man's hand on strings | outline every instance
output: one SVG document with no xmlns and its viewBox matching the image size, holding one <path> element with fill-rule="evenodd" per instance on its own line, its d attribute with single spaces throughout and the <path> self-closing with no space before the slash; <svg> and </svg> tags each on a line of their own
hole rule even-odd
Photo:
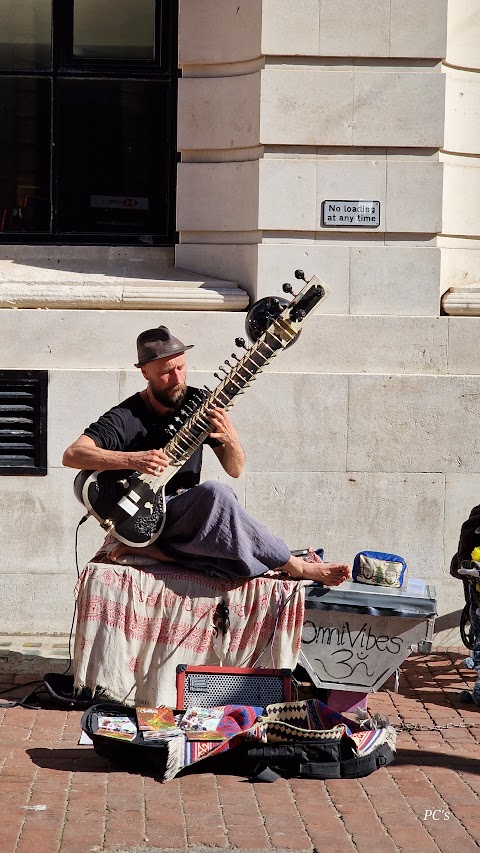
<svg viewBox="0 0 480 853">
<path fill-rule="evenodd" d="M 139 472 L 140 473 L 158 476 L 169 466 L 169 458 L 162 448 L 157 450 L 136 451 L 128 454 L 129 460 L 128 468 Z"/>
<path fill-rule="evenodd" d="M 208 411 L 208 416 L 213 428 L 210 437 L 214 438 L 226 446 L 238 445 L 239 441 L 238 434 L 225 410 L 220 408 L 213 408 Z"/>
</svg>

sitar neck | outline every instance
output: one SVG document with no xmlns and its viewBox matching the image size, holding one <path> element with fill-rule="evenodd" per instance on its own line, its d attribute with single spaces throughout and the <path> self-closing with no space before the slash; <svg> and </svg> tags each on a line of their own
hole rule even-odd
<svg viewBox="0 0 480 853">
<path fill-rule="evenodd" d="M 242 393 L 278 352 L 295 339 L 297 332 L 289 322 L 279 317 L 233 366 L 226 373 L 225 377 L 213 391 L 209 393 L 201 405 L 168 443 L 164 449 L 171 459 L 173 467 L 182 465 L 203 442 L 212 429 L 208 415 L 209 410 L 216 407 L 224 409 L 231 408 L 236 397 Z"/>
</svg>

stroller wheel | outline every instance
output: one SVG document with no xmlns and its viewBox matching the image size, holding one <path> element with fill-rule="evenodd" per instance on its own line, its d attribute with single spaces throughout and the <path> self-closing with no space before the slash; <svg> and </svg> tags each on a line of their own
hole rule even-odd
<svg viewBox="0 0 480 853">
<path fill-rule="evenodd" d="M 475 641 L 475 637 L 470 620 L 470 603 L 467 603 L 463 608 L 460 621 L 460 633 L 462 641 L 465 647 L 472 651 Z"/>
</svg>

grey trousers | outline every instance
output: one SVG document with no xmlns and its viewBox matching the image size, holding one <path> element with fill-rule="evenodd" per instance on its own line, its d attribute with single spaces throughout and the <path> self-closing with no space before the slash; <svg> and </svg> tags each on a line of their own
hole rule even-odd
<svg viewBox="0 0 480 853">
<path fill-rule="evenodd" d="M 217 481 L 207 481 L 188 490 L 168 501 L 165 525 L 156 543 L 167 555 L 176 559 L 187 568 L 203 571 L 222 577 L 250 578 L 262 575 L 269 569 L 279 568 L 290 559 L 290 550 L 284 542 L 271 534 L 267 527 L 256 520 L 244 510 L 230 487 Z"/>
</svg>

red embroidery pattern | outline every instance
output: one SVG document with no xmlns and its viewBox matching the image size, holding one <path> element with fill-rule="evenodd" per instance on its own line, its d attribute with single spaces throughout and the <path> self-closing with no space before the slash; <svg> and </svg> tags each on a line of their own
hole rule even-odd
<svg viewBox="0 0 480 853">
<path fill-rule="evenodd" d="M 78 622 L 87 621 L 100 623 L 123 633 L 127 640 L 147 641 L 165 646 L 190 650 L 195 653 L 213 652 L 213 613 L 219 601 L 224 600 L 230 608 L 231 624 L 227 653 L 230 658 L 235 654 L 259 651 L 268 641 L 275 631 L 288 631 L 292 639 L 297 631 L 296 649 L 300 648 L 303 617 L 303 599 L 299 594 L 295 607 L 291 604 L 283 609 L 277 621 L 278 609 L 298 585 L 292 581 L 283 581 L 272 578 L 258 578 L 233 584 L 201 577 L 201 588 L 207 590 L 203 598 L 184 594 L 194 579 L 197 590 L 199 579 L 197 573 L 161 571 L 148 573 L 128 567 L 97 567 L 89 563 L 78 584 Z M 89 585 L 94 577 L 106 586 L 104 594 L 89 595 Z M 151 587 L 152 576 L 158 583 L 158 589 L 147 594 L 142 588 L 148 578 Z M 145 609 L 160 608 L 161 616 L 145 615 Z M 133 673 L 138 665 L 137 659 L 132 657 L 129 667 Z M 119 592 L 124 594 L 124 601 L 114 601 L 111 597 L 119 597 Z M 228 601 L 235 592 L 237 603 Z M 277 634 L 275 645 L 281 640 L 281 635 Z M 136 609 L 136 600 L 144 606 Z M 242 596 L 236 591 L 240 588 L 244 589 Z"/>
<path fill-rule="evenodd" d="M 275 577 L 270 578 L 263 576 L 249 579 L 251 580 L 239 579 L 236 581 L 227 581 L 211 578 L 202 574 L 201 579 L 202 586 L 214 591 L 219 595 L 224 595 L 247 584 L 267 590 L 271 590 L 272 584 L 282 583 L 287 594 L 291 592 L 296 582 L 281 580 Z M 148 577 L 153 577 L 170 582 L 175 581 L 180 582 L 184 588 L 186 582 L 190 580 L 194 582 L 198 582 L 198 573 L 193 571 L 184 570 L 180 572 L 171 570 L 164 567 L 151 569 L 144 571 L 140 568 L 124 567 L 127 572 L 138 572 Z M 102 565 L 101 561 L 88 563 L 86 570 L 90 569 L 90 577 L 96 577 L 92 572 L 94 566 Z M 116 543 L 115 539 L 111 536 L 111 543 Z M 116 571 L 121 571 L 118 567 Z M 106 539 L 105 544 L 108 544 Z"/>
<path fill-rule="evenodd" d="M 212 643 L 213 631 L 211 625 L 199 626 L 192 628 L 190 624 L 179 622 L 173 624 L 169 618 L 155 618 L 143 617 L 134 612 L 131 607 L 112 601 L 100 596 L 93 596 L 87 600 L 82 608 L 80 618 L 85 621 L 96 621 L 123 632 L 127 639 L 146 640 L 152 641 L 166 645 L 181 645 L 186 648 L 199 651 L 209 649 Z"/>
</svg>

